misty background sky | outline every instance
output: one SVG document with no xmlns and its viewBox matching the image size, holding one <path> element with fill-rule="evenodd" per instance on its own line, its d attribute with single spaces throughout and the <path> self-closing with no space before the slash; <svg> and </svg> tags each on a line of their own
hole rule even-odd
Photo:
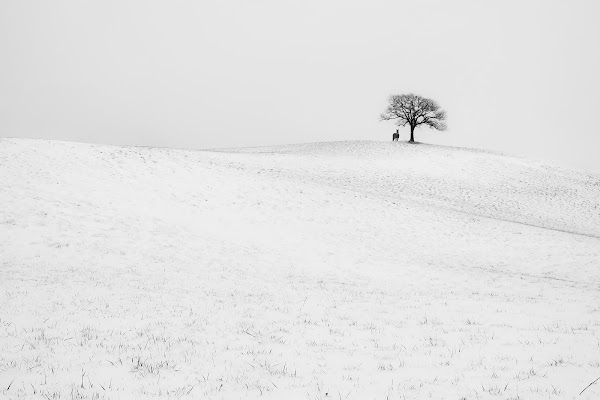
<svg viewBox="0 0 600 400">
<path fill-rule="evenodd" d="M 339 140 L 390 140 L 395 124 L 379 121 L 389 95 L 413 92 L 437 100 L 448 113 L 449 130 L 442 133 L 425 128 L 416 129 L 415 139 L 422 142 L 485 148 L 547 160 L 600 172 L 600 130 L 597 123 L 600 107 L 600 1 L 527 0 L 494 2 L 471 0 L 436 1 L 352 0 L 194 0 L 119 0 L 87 1 L 1 0 L 0 5 L 0 137 L 28 137 L 114 144 L 161 146 L 196 149 Z M 409 138 L 409 127 L 401 128 L 401 141 Z"/>
</svg>

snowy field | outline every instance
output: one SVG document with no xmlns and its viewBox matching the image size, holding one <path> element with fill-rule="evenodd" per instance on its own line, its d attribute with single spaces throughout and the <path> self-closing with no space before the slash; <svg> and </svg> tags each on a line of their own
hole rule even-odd
<svg viewBox="0 0 600 400">
<path fill-rule="evenodd" d="M 385 142 L 337 142 L 215 151 L 196 151 L 95 145 L 22 139 L 0 139 L 0 398 L 13 399 L 404 399 L 600 399 L 600 381 L 584 390 L 600 373 L 600 176 L 491 152 L 429 145 Z"/>
</svg>

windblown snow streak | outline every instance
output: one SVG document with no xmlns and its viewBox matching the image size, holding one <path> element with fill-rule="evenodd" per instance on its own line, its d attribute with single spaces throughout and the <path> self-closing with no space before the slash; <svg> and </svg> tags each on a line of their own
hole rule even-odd
<svg viewBox="0 0 600 400">
<path fill-rule="evenodd" d="M 600 374 L 600 176 L 486 151 L 417 144 L 382 142 L 337 142 L 214 151 L 200 151 L 108 146 L 32 140 L 1 139 L 0 150 L 0 395 L 9 398 L 286 398 L 311 399 L 420 398 L 573 398 Z M 598 399 L 600 386 L 592 384 L 579 398 Z"/>
</svg>

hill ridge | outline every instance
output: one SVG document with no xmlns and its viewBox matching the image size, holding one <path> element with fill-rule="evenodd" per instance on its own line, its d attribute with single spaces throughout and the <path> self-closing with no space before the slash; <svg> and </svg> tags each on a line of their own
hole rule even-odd
<svg viewBox="0 0 600 400">
<path fill-rule="evenodd" d="M 35 157 L 45 152 L 51 169 L 53 151 L 64 153 L 59 158 L 77 160 L 85 170 L 87 162 L 95 174 L 101 170 L 90 165 L 108 157 L 128 164 L 127 154 L 149 158 L 156 157 L 174 168 L 198 169 L 207 162 L 234 170 L 238 173 L 261 173 L 275 180 L 285 178 L 300 183 L 308 181 L 363 193 L 370 193 L 401 201 L 411 201 L 458 212 L 595 237 L 600 236 L 600 176 L 556 166 L 547 163 L 492 152 L 438 145 L 417 145 L 393 142 L 357 141 L 324 142 L 221 150 L 184 150 L 165 148 L 126 146 L 116 146 L 30 139 L 4 139 L 0 144 L 0 156 L 11 147 L 23 157 L 29 153 L 27 163 L 36 164 Z M 6 155 L 1 164 L 11 164 Z M 190 157 L 198 162 L 190 165 Z M 84 159 L 87 153 L 94 159 Z"/>
</svg>

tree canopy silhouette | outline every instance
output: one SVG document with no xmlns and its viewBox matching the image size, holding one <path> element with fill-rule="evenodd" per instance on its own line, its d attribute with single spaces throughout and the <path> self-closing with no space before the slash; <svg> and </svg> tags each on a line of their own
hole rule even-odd
<svg viewBox="0 0 600 400">
<path fill-rule="evenodd" d="M 412 94 L 392 95 L 389 98 L 389 104 L 385 112 L 381 116 L 381 120 L 397 120 L 397 126 L 404 126 L 409 125 L 411 130 L 410 143 L 414 143 L 414 129 L 420 125 L 426 125 L 432 128 L 442 131 L 447 129 L 446 122 L 446 114 L 434 100 L 425 98 L 411 93 Z"/>
</svg>

